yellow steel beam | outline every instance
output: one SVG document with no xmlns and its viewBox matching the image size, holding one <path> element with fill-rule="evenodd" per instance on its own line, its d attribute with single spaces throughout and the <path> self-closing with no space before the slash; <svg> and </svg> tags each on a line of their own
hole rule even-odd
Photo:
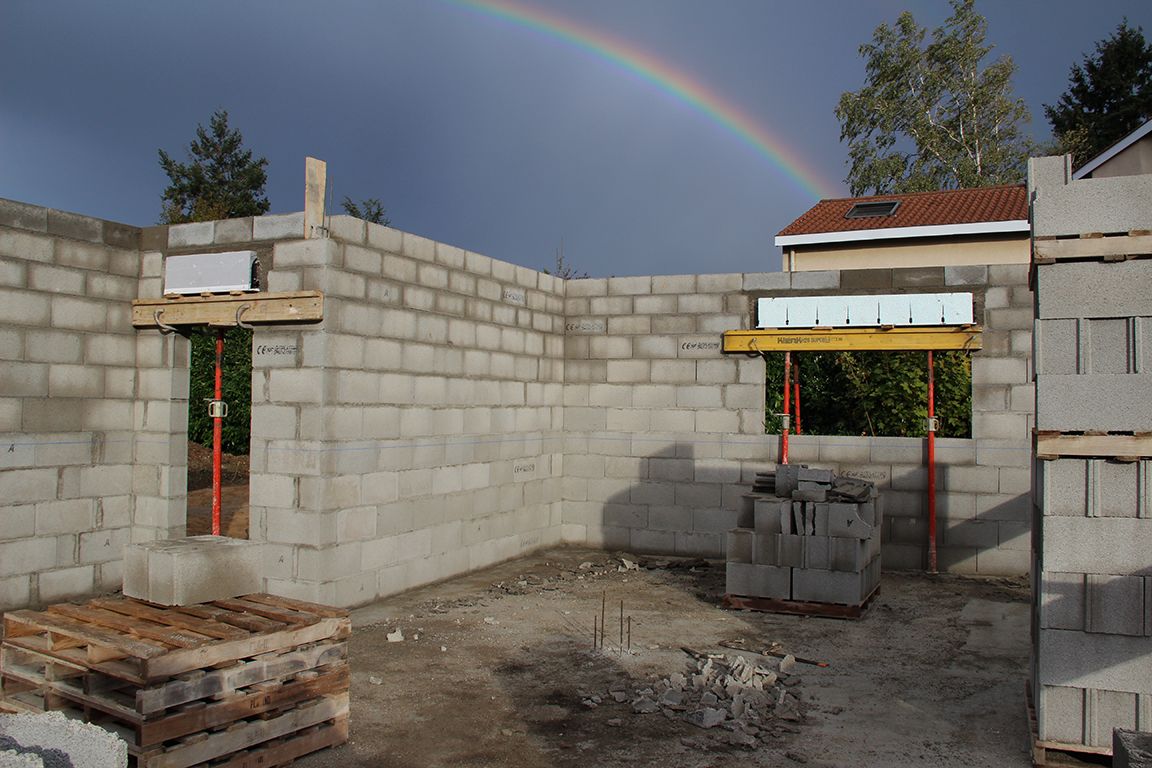
<svg viewBox="0 0 1152 768">
<path fill-rule="evenodd" d="M 134 300 L 132 304 L 132 325 L 137 328 L 152 328 L 176 326 L 198 326 L 231 327 L 241 323 L 268 324 L 303 322 L 317 322 L 323 319 L 323 293 L 316 291 L 205 295 L 197 296 L 176 296 L 159 299 Z"/>
<path fill-rule="evenodd" d="M 978 350 L 982 348 L 981 328 L 977 326 L 964 327 L 919 327 L 811 329 L 769 329 L 728 331 L 724 333 L 722 351 L 728 353 L 782 351 L 881 350 L 893 351 L 906 350 Z"/>
</svg>

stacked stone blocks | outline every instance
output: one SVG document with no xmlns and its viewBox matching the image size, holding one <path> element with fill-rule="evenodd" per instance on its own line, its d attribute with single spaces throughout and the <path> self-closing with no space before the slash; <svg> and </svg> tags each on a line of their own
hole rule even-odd
<svg viewBox="0 0 1152 768">
<path fill-rule="evenodd" d="M 1114 728 L 1152 731 L 1152 621 L 1152 498 L 1149 493 L 1149 454 L 1145 450 L 1131 456 L 1131 436 L 1150 431 L 1148 413 L 1152 401 L 1145 328 L 1152 311 L 1152 253 L 1132 231 L 1152 228 L 1147 202 L 1152 191 L 1152 176 L 1072 181 L 1064 158 L 1041 158 L 1030 161 L 1030 182 L 1034 199 L 1034 251 L 1036 374 L 1038 456 L 1035 465 L 1035 532 L 1033 685 L 1039 740 L 1069 747 L 1109 748 Z M 1048 448 L 1054 436 L 1065 437 L 1064 448 Z M 1120 248 L 1124 257 L 1091 256 Z M 1062 253 L 1082 254 L 1071 260 L 1058 256 Z"/>
</svg>

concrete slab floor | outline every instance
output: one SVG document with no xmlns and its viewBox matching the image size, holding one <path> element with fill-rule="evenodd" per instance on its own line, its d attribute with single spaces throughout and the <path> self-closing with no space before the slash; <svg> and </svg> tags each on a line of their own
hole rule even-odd
<svg viewBox="0 0 1152 768">
<path fill-rule="evenodd" d="M 617 554 L 561 548 L 369 605 L 354 612 L 351 742 L 296 761 L 298 766 L 658 766 L 665 768 L 717 766 L 790 766 L 882 768 L 897 766 L 1030 766 L 1023 685 L 1027 675 L 1029 595 L 1026 580 L 884 574 L 881 594 L 861 621 L 845 621 L 721 610 L 724 564 L 692 568 L 628 569 Z M 756 649 L 777 642 L 787 653 L 828 662 L 826 669 L 798 663 L 786 679 L 788 692 L 801 700 L 798 718 L 766 717 L 741 736 L 727 724 L 704 730 L 685 721 L 686 712 L 634 713 L 632 703 L 638 693 L 677 673 L 692 672 L 694 663 L 680 648 L 734 654 L 720 643 L 739 640 Z M 592 651 L 592 627 L 603 609 L 608 623 L 606 650 Z M 631 650 L 619 650 L 620 601 L 631 620 Z M 775 658 L 744 654 L 771 667 Z M 645 566 L 669 561 L 665 558 L 642 560 Z"/>
</svg>

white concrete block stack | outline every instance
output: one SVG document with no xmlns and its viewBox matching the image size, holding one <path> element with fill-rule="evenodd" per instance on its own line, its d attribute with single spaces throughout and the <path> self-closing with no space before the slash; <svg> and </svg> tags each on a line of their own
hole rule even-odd
<svg viewBox="0 0 1152 768">
<path fill-rule="evenodd" d="M 872 483 L 835 476 L 830 470 L 792 464 L 777 465 L 775 473 L 758 477 L 754 506 L 754 528 L 736 528 L 728 532 L 726 590 L 729 595 L 779 600 L 859 606 L 866 602 L 879 585 L 882 518 L 877 490 Z"/>
<path fill-rule="evenodd" d="M 1032 159 L 1029 180 L 1034 201 L 1034 253 L 1037 440 L 1034 499 L 1035 587 L 1033 685 L 1039 741 L 1060 746 L 1109 749 L 1114 728 L 1152 730 L 1152 498 L 1149 481 L 1150 454 L 1140 434 L 1152 431 L 1152 364 L 1148 333 L 1152 328 L 1152 248 L 1145 233 L 1152 228 L 1152 175 L 1072 181 L 1064 157 Z"/>
</svg>

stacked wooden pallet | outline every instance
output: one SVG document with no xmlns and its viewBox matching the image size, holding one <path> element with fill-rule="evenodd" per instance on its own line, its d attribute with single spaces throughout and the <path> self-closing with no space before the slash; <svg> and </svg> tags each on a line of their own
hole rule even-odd
<svg viewBox="0 0 1152 768">
<path fill-rule="evenodd" d="M 347 741 L 350 679 L 346 650 L 351 627 L 348 611 L 264 594 L 254 594 L 239 598 L 168 609 L 125 597 L 91 599 L 82 605 L 60 604 L 41 611 L 22 610 L 4 614 L 4 639 L 0 649 L 0 704 L 19 711 L 60 711 L 100 725 L 124 738 L 136 768 L 176 768 L 204 764 L 242 768 L 285 765 L 301 755 Z"/>
</svg>

